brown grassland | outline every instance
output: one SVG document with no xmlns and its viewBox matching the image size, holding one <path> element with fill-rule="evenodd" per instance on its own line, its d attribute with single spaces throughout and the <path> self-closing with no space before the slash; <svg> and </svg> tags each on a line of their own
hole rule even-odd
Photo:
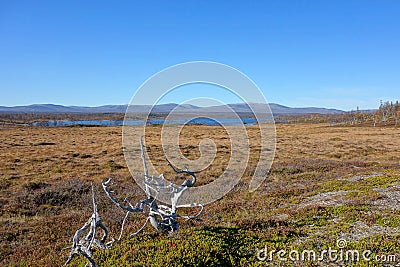
<svg viewBox="0 0 400 267">
<path fill-rule="evenodd" d="M 336 246 L 337 238 L 345 238 L 348 242 L 347 247 L 360 250 L 369 249 L 375 255 L 396 255 L 395 261 L 400 262 L 400 127 L 330 126 L 326 124 L 278 124 L 275 158 L 269 176 L 255 193 L 248 193 L 248 184 L 255 168 L 260 150 L 257 127 L 247 127 L 251 142 L 251 156 L 242 180 L 227 196 L 206 206 L 200 220 L 180 221 L 180 231 L 174 236 L 164 236 L 149 227 L 132 239 L 128 236 L 146 220 L 144 214 L 135 214 L 131 216 L 123 239 L 110 250 L 96 250 L 93 256 L 100 266 L 267 266 L 269 262 L 257 261 L 255 249 L 267 246 L 271 249 L 324 249 Z M 123 213 L 106 198 L 100 183 L 108 177 L 114 177 L 116 195 L 121 199 L 128 195 L 132 202 L 144 198 L 144 193 L 134 182 L 125 163 L 121 139 L 122 127 L 62 127 L 54 128 L 17 127 L 0 130 L 0 266 L 61 266 L 70 252 L 62 249 L 69 246 L 74 232 L 85 223 L 91 213 L 90 182 L 93 180 L 100 214 L 114 237 L 118 236 Z M 211 166 L 198 175 L 199 184 L 208 183 L 224 171 L 230 157 L 230 143 L 225 129 L 214 126 L 185 126 L 181 134 L 181 151 L 186 157 L 194 159 L 200 156 L 198 145 L 200 140 L 211 137 L 217 145 L 217 157 Z M 160 126 L 150 126 L 146 136 L 146 147 L 157 167 L 175 182 L 180 182 L 167 168 L 160 145 Z M 308 266 L 327 266 L 327 261 L 288 262 L 287 265 Z M 385 266 L 381 261 L 364 262 L 340 262 L 362 266 Z M 70 266 L 84 266 L 85 259 L 76 256 Z M 282 263 L 273 259 L 275 266 Z"/>
</svg>

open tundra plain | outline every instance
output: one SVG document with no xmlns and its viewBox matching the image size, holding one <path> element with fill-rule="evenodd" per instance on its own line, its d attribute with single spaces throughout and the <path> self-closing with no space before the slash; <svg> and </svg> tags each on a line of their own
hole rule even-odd
<svg viewBox="0 0 400 267">
<path fill-rule="evenodd" d="M 400 127 L 331 126 L 324 124 L 278 124 L 275 157 L 270 173 L 258 190 L 253 193 L 248 193 L 248 184 L 256 166 L 260 149 L 258 129 L 253 126 L 247 127 L 251 142 L 251 155 L 243 178 L 230 193 L 214 203 L 207 205 L 199 220 L 180 220 L 180 231 L 171 236 L 159 234 L 149 225 L 135 237 L 128 237 L 143 224 L 146 218 L 144 214 L 137 213 L 130 216 L 122 239 L 109 250 L 95 249 L 93 257 L 99 266 L 269 266 L 328 266 L 348 265 L 367 266 L 395 266 L 400 260 Z M 99 212 L 112 237 L 117 238 L 124 213 L 107 198 L 101 187 L 101 181 L 109 177 L 113 177 L 115 194 L 121 201 L 128 196 L 133 204 L 146 196 L 136 184 L 126 165 L 123 152 L 121 127 L 62 127 L 54 128 L 16 127 L 0 131 L 0 266 L 61 266 L 66 260 L 73 235 L 91 216 L 92 208 L 90 183 L 93 181 Z M 199 142 L 205 138 L 212 138 L 217 146 L 216 160 L 208 168 L 198 174 L 198 185 L 209 183 L 224 171 L 229 161 L 231 147 L 228 134 L 222 127 L 193 125 L 183 127 L 179 144 L 183 154 L 192 160 L 200 157 Z M 326 257 L 321 260 L 283 261 L 275 255 L 262 261 L 256 257 L 259 249 L 295 251 L 337 249 L 337 239 L 346 240 L 344 250 L 371 250 L 370 261 L 360 259 L 357 263 L 341 259 L 331 262 Z M 160 126 L 150 126 L 146 133 L 146 147 L 157 170 L 176 183 L 184 181 L 169 170 L 160 143 Z M 81 256 L 76 256 L 69 266 L 85 266 L 86 260 Z M 375 256 L 386 256 L 386 263 Z M 189 209 L 183 213 L 197 212 Z"/>
</svg>

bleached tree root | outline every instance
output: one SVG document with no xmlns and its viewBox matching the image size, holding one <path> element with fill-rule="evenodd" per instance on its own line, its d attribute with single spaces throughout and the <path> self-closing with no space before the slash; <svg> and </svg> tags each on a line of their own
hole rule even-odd
<svg viewBox="0 0 400 267">
<path fill-rule="evenodd" d="M 92 183 L 92 193 L 93 211 L 92 215 L 84 225 L 79 229 L 75 233 L 73 239 L 73 243 L 71 247 L 71 251 L 67 260 L 64 265 L 64 266 L 68 264 L 72 259 L 75 254 L 79 254 L 83 256 L 88 260 L 89 264 L 93 267 L 98 266 L 95 262 L 92 257 L 92 249 L 96 246 L 103 249 L 107 249 L 109 245 L 104 243 L 108 236 L 108 231 L 107 227 L 103 224 L 102 220 L 97 210 L 97 206 L 95 201 L 93 185 Z M 96 230 L 99 226 L 103 231 L 103 235 L 100 241 L 96 237 Z M 88 230 L 88 234 L 81 238 L 81 236 Z"/>
<path fill-rule="evenodd" d="M 193 186 L 196 182 L 196 175 L 186 167 L 180 170 L 175 167 L 167 160 L 168 166 L 170 166 L 175 173 L 189 175 L 192 179 L 187 179 L 180 185 L 176 185 L 165 179 L 163 175 L 157 176 L 149 176 L 145 156 L 145 148 L 143 144 L 143 140 L 142 136 L 140 140 L 141 150 L 141 154 L 143 162 L 145 182 L 145 191 L 147 195 L 147 199 L 141 200 L 134 207 L 126 197 L 124 201 L 127 205 L 122 204 L 112 195 L 113 191 L 109 189 L 109 186 L 112 182 L 111 178 L 102 182 L 103 188 L 110 200 L 122 209 L 127 211 L 122 223 L 120 235 L 117 241 L 121 239 L 126 221 L 130 213 L 139 212 L 147 213 L 147 218 L 143 226 L 136 232 L 130 235 L 132 236 L 136 235 L 142 231 L 149 221 L 154 228 L 159 232 L 164 233 L 169 233 L 177 231 L 179 227 L 179 225 L 176 218 L 195 219 L 199 217 L 203 211 L 203 205 L 196 203 L 181 205 L 177 204 L 180 197 L 186 189 Z M 171 207 L 164 205 L 157 205 L 154 195 L 157 196 L 160 192 L 171 195 Z M 194 215 L 178 215 L 175 211 L 179 208 L 186 208 L 188 207 L 200 207 L 200 211 Z"/>
<path fill-rule="evenodd" d="M 146 199 L 139 201 L 133 206 L 127 197 L 124 199 L 123 204 L 113 196 L 113 191 L 109 188 L 112 184 L 112 179 L 110 178 L 102 182 L 102 186 L 107 196 L 113 203 L 126 212 L 121 225 L 120 233 L 118 239 L 113 239 L 107 243 L 105 243 L 108 236 L 108 230 L 104 224 L 97 210 L 97 206 L 95 202 L 93 184 L 92 189 L 93 213 L 87 222 L 79 229 L 75 232 L 70 254 L 64 265 L 67 265 L 72 259 L 75 254 L 79 254 L 85 257 L 92 267 L 98 266 L 92 258 L 92 250 L 95 246 L 103 249 L 107 249 L 111 247 L 113 243 L 119 241 L 122 237 L 125 225 L 130 214 L 140 212 L 147 215 L 145 223 L 135 232 L 130 235 L 131 237 L 140 233 L 149 222 L 158 232 L 165 233 L 172 233 L 177 231 L 179 227 L 178 218 L 189 219 L 197 219 L 202 213 L 204 208 L 202 204 L 195 203 L 182 205 L 178 205 L 179 199 L 184 191 L 188 188 L 194 186 L 196 179 L 195 172 L 189 171 L 187 167 L 181 170 L 176 168 L 167 160 L 168 165 L 172 168 L 175 173 L 189 175 L 192 179 L 187 179 L 180 185 L 174 184 L 164 178 L 163 173 L 159 176 L 150 176 L 147 169 L 145 153 L 142 137 L 140 141 L 144 170 Z M 177 208 L 189 208 L 191 207 L 200 207 L 200 211 L 194 215 L 181 215 L 177 214 Z M 157 194 L 170 194 L 171 206 L 163 205 L 158 205 L 156 202 Z M 103 229 L 103 235 L 101 240 L 96 239 L 96 228 Z M 87 236 L 81 237 L 85 231 L 88 231 Z"/>
</svg>

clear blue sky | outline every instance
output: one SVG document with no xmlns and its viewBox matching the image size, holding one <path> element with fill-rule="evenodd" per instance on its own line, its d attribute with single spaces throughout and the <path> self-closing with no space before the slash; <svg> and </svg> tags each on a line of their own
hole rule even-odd
<svg viewBox="0 0 400 267">
<path fill-rule="evenodd" d="M 400 1 L 223 1 L 8 1 L 0 0 L 0 105 L 10 106 L 37 103 L 51 103 L 67 105 L 86 105 L 90 106 L 128 103 L 135 90 L 150 76 L 166 67 L 179 63 L 196 60 L 206 60 L 224 63 L 239 69 L 255 81 L 264 93 L 268 101 L 296 107 L 311 106 L 321 106 L 348 110 L 357 108 L 377 108 L 380 99 L 395 100 L 400 98 Z M 191 94 L 183 93 L 170 100 L 183 101 Z M 206 95 L 213 90 L 206 88 L 202 95 Z"/>
</svg>

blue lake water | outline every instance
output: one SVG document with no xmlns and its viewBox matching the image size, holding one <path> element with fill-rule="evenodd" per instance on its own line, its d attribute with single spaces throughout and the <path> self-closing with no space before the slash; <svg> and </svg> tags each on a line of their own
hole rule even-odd
<svg viewBox="0 0 400 267">
<path fill-rule="evenodd" d="M 171 119 L 167 120 L 163 119 L 153 119 L 147 120 L 147 125 L 170 124 L 168 125 L 179 124 L 197 125 L 220 126 L 222 125 L 227 126 L 239 126 L 243 124 L 246 125 L 255 125 L 257 122 L 257 120 L 253 118 L 218 118 L 212 119 L 210 118 L 200 117 L 198 118 L 187 118 Z M 122 120 L 48 120 L 50 121 L 33 122 L 33 126 L 53 127 L 70 126 L 75 125 L 98 126 L 120 126 L 124 125 L 124 121 Z M 138 126 L 144 125 L 144 120 L 125 120 L 125 125 Z"/>
</svg>

